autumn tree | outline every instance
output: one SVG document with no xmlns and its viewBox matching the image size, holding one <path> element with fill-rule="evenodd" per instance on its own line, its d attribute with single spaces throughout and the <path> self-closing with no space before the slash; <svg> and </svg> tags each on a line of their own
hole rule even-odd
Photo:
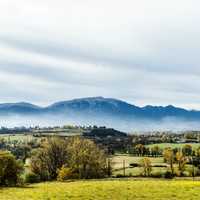
<svg viewBox="0 0 200 200">
<path fill-rule="evenodd" d="M 143 175 L 146 176 L 150 176 L 152 169 L 151 160 L 148 158 L 143 158 L 142 160 L 141 158 L 140 165 L 142 167 L 143 171 Z"/>
<path fill-rule="evenodd" d="M 68 157 L 67 148 L 67 144 L 65 140 L 55 137 L 57 138 L 48 138 L 46 142 L 43 143 L 41 148 L 33 152 L 31 159 L 31 169 L 35 174 L 39 174 L 42 180 L 49 178 L 50 179 L 54 179 L 57 177 L 58 169 L 60 169 L 67 161 Z"/>
<path fill-rule="evenodd" d="M 183 175 L 183 173 L 185 169 L 185 167 L 187 160 L 183 153 L 181 152 L 177 152 L 176 154 L 176 158 L 178 165 L 178 170 L 180 171 L 180 175 Z"/>
<path fill-rule="evenodd" d="M 173 167 L 175 157 L 174 154 L 173 150 L 170 148 L 166 148 L 163 152 L 163 156 L 165 161 L 169 164 L 171 174 L 173 175 L 174 173 L 174 165 Z"/>
<path fill-rule="evenodd" d="M 74 137 L 70 139 L 69 138 L 67 149 L 69 158 L 67 163 L 70 168 L 74 171 L 79 174 L 79 178 L 100 178 L 105 177 L 108 173 L 107 158 L 105 152 L 98 147 L 94 142 L 88 139 L 84 139 L 79 137 Z"/>
</svg>

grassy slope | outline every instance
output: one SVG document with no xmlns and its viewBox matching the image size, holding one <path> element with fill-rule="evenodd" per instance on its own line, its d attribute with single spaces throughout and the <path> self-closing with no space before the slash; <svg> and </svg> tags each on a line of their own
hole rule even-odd
<svg viewBox="0 0 200 200">
<path fill-rule="evenodd" d="M 125 200 L 129 199 L 140 200 L 147 200 L 151 199 L 156 200 L 180 200 L 178 199 L 187 200 L 200 200 L 200 182 L 186 181 L 182 180 L 177 181 L 155 180 L 139 180 L 135 181 L 131 180 L 115 180 L 113 181 L 80 181 L 68 183 L 57 183 L 59 182 L 45 183 L 32 185 L 26 188 L 8 188 L 0 189 L 0 199 L 3 200 L 68 200 Z"/>
</svg>

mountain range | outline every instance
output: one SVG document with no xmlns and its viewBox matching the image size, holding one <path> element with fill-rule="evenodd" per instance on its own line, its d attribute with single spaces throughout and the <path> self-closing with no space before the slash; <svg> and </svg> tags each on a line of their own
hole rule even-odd
<svg viewBox="0 0 200 200">
<path fill-rule="evenodd" d="M 40 118 L 50 116 L 54 118 L 60 118 L 60 122 L 62 121 L 66 123 L 69 121 L 77 124 L 81 121 L 82 123 L 89 124 L 89 123 L 94 124 L 109 125 L 115 127 L 114 123 L 131 123 L 137 121 L 152 121 L 156 122 L 161 121 L 165 119 L 172 119 L 188 121 L 200 121 L 200 111 L 192 110 L 188 110 L 170 105 L 168 106 L 154 106 L 148 105 L 144 107 L 139 107 L 117 99 L 98 97 L 92 97 L 88 98 L 84 98 L 65 101 L 55 103 L 46 107 L 41 107 L 28 103 L 24 102 L 18 103 L 10 103 L 0 104 L 0 117 L 13 116 L 23 116 L 27 117 L 32 116 Z"/>
<path fill-rule="evenodd" d="M 89 98 L 84 98 L 58 102 L 46 107 L 41 107 L 28 103 L 24 102 L 16 103 L 10 103 L 0 104 L 0 115 L 9 114 L 16 114 L 20 115 L 29 114 L 55 114 L 70 115 L 79 113 L 80 115 L 83 114 L 83 115 L 88 114 L 92 116 L 96 116 L 104 114 L 106 116 L 121 117 L 119 116 L 128 117 L 140 118 L 151 119 L 161 119 L 167 117 L 179 117 L 187 119 L 200 119 L 200 111 L 192 110 L 188 110 L 181 108 L 175 107 L 171 105 L 165 106 L 154 106 L 148 105 L 144 107 L 139 107 L 117 99 L 98 97 L 91 97 Z"/>
</svg>

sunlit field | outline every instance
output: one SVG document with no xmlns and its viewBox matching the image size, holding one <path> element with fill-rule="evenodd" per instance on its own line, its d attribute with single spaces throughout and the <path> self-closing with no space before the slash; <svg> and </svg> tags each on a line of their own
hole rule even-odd
<svg viewBox="0 0 200 200">
<path fill-rule="evenodd" d="M 175 180 L 170 181 L 164 180 L 110 180 L 108 181 L 82 181 L 63 183 L 56 182 L 36 184 L 32 185 L 22 188 L 6 188 L 0 189 L 0 199 L 3 200 L 112 200 L 110 199 L 117 200 L 147 200 L 151 199 L 158 200 L 200 200 L 200 182 L 197 181 Z"/>
<path fill-rule="evenodd" d="M 147 145 L 147 147 L 152 148 L 150 147 L 157 146 L 161 149 L 168 148 L 166 147 L 171 147 L 172 149 L 177 148 L 183 149 L 182 148 L 186 145 L 191 145 L 194 150 L 200 147 L 200 143 L 183 143 L 179 144 L 175 143 L 158 143 L 160 144 L 155 144 Z"/>
</svg>

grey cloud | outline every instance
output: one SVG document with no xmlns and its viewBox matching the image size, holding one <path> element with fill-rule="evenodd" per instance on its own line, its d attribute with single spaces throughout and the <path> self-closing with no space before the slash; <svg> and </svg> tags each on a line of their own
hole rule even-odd
<svg viewBox="0 0 200 200">
<path fill-rule="evenodd" d="M 4 74 L 9 80 L 2 80 L 3 90 L 1 87 L 1 101 L 17 101 L 26 100 L 38 103 L 44 103 L 84 96 L 104 96 L 120 98 L 139 105 L 148 104 L 156 104 L 163 105 L 170 104 L 200 109 L 199 98 L 199 77 L 200 69 L 199 64 L 200 40 L 198 22 L 200 18 L 198 8 L 200 4 L 195 0 L 171 0 L 164 2 L 157 0 L 151 2 L 147 0 L 135 1 L 130 0 L 122 1 L 96 1 L 88 0 L 83 2 L 78 0 L 72 1 L 68 0 L 56 2 L 51 0 L 35 1 L 19 0 L 17 4 L 10 0 L 2 0 L 0 4 L 0 73 Z M 24 84 L 29 90 L 23 90 Z M 9 83 L 11 76 L 13 84 Z"/>
</svg>

